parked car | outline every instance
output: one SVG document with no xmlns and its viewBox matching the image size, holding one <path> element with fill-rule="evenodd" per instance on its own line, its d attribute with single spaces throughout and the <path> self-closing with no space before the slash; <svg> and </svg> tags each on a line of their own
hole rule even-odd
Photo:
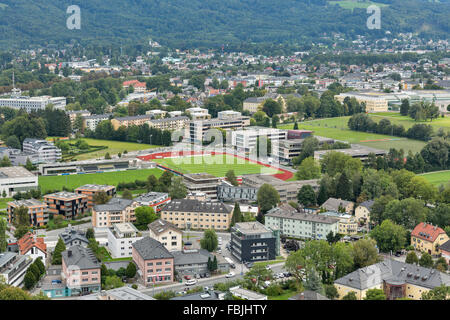
<svg viewBox="0 0 450 320">
<path fill-rule="evenodd" d="M 205 278 L 209 278 L 210 276 L 210 274 L 209 273 L 205 273 Z"/>
<path fill-rule="evenodd" d="M 205 290 L 205 292 L 210 290 L 212 289 L 207 286 L 206 285 L 203 289 L 204 292 Z"/>
<path fill-rule="evenodd" d="M 186 293 L 187 292 L 183 290 L 183 291 L 176 292 L 176 295 L 185 295 Z"/>
<path fill-rule="evenodd" d="M 186 247 L 187 246 L 191 246 L 192 244 L 192 242 L 188 242 L 190 241 L 184 243 Z"/>
<path fill-rule="evenodd" d="M 280 279 L 284 278 L 284 274 L 283 273 L 279 273 L 278 276 Z"/>
<path fill-rule="evenodd" d="M 200 279 L 200 275 L 198 274 L 196 274 L 195 277 L 196 279 Z"/>
<path fill-rule="evenodd" d="M 235 276 L 235 273 L 233 272 L 231 272 L 227 274 L 226 277 L 226 278 L 230 278 Z"/>
<path fill-rule="evenodd" d="M 266 265 L 266 270 L 271 270 L 271 269 L 270 265 Z"/>
<path fill-rule="evenodd" d="M 186 287 L 187 286 L 195 285 L 197 282 L 197 280 L 196 279 L 192 279 L 185 282 Z"/>
<path fill-rule="evenodd" d="M 186 276 L 185 274 L 184 279 L 189 280 L 191 279 L 191 276 L 187 275 Z"/>
</svg>

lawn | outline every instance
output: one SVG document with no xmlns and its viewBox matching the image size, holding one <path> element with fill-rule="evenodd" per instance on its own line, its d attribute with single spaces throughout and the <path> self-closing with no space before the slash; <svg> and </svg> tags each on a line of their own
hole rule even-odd
<svg viewBox="0 0 450 320">
<path fill-rule="evenodd" d="M 0 198 L 0 210 L 8 208 L 7 207 L 7 203 L 14 200 L 13 198 Z"/>
<path fill-rule="evenodd" d="M 421 174 L 421 176 L 422 176 L 428 180 L 431 183 L 437 186 L 441 184 L 445 184 L 450 182 L 450 170 L 448 170 L 446 171 L 433 172 L 429 173 Z"/>
<path fill-rule="evenodd" d="M 287 300 L 291 297 L 297 294 L 297 292 L 295 291 L 286 290 L 284 293 L 278 296 L 268 296 L 268 300 Z"/>
<path fill-rule="evenodd" d="M 313 130 L 315 135 L 331 138 L 355 144 L 355 143 L 379 149 L 388 150 L 391 148 L 404 149 L 406 153 L 410 150 L 415 153 L 420 151 L 426 143 L 422 141 L 380 134 L 355 131 L 350 130 L 347 125 L 349 117 L 350 116 L 331 118 L 300 122 L 298 124 L 298 129 Z M 283 129 L 293 129 L 294 123 L 279 125 L 278 128 Z"/>
<path fill-rule="evenodd" d="M 111 172 L 101 173 L 83 174 L 59 176 L 40 176 L 38 181 L 42 192 L 44 193 L 49 190 L 62 190 L 63 186 L 70 190 L 85 184 L 103 184 L 116 185 L 121 182 L 133 182 L 136 180 L 146 180 L 149 175 L 153 174 L 158 178 L 164 172 L 159 169 L 141 169 L 139 170 L 132 170 Z"/>
<path fill-rule="evenodd" d="M 276 174 L 280 172 L 275 169 L 266 167 L 249 161 L 244 159 L 235 157 L 230 155 L 209 155 L 205 156 L 192 156 L 172 158 L 158 159 L 151 160 L 182 173 L 207 173 L 219 177 L 225 177 L 228 170 L 234 170 L 235 175 L 260 173 L 267 174 Z"/>
<path fill-rule="evenodd" d="M 356 0 L 344 0 L 340 1 L 328 1 L 328 3 L 333 5 L 338 4 L 341 8 L 352 10 L 356 8 L 360 8 L 364 9 L 370 6 L 371 5 L 375 5 L 381 7 L 389 6 L 388 5 L 381 3 L 370 1 L 361 2 Z"/>
<path fill-rule="evenodd" d="M 447 131 L 450 131 L 450 117 L 443 117 L 445 118 L 439 117 L 431 121 L 416 121 L 408 116 L 403 116 L 399 113 L 389 112 L 382 112 L 384 113 L 368 114 L 372 119 L 377 122 L 384 118 L 390 120 L 390 122 L 394 124 L 403 125 L 406 130 L 411 127 L 415 124 L 424 124 L 431 125 L 435 132 L 440 128 L 442 128 Z"/>
</svg>

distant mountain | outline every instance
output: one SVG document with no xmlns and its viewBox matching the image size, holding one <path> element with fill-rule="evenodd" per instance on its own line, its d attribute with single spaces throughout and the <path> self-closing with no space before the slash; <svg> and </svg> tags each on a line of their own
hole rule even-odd
<svg viewBox="0 0 450 320">
<path fill-rule="evenodd" d="M 315 0 L 0 0 L 0 47 L 25 46 L 32 44 L 59 43 L 70 41 L 71 39 L 100 42 L 113 42 L 140 41 L 151 38 L 165 45 L 181 47 L 216 47 L 221 45 L 252 42 L 261 43 L 303 43 L 315 38 L 337 32 L 353 37 L 358 34 L 380 38 L 388 30 L 392 32 L 418 32 L 427 37 L 447 37 L 450 33 L 450 5 L 449 1 L 432 2 L 425 0 L 377 0 L 371 1 L 386 4 L 381 10 L 381 30 L 369 30 L 366 25 L 368 15 L 365 8 L 356 7 L 348 9 L 337 1 Z M 69 16 L 66 11 L 69 6 L 75 4 L 81 8 L 81 30 L 69 30 L 66 26 L 66 21 Z"/>
</svg>

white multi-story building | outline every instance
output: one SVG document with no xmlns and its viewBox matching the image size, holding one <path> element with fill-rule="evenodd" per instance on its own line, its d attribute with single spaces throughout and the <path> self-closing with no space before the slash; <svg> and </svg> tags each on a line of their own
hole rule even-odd
<svg viewBox="0 0 450 320">
<path fill-rule="evenodd" d="M 62 156 L 61 149 L 57 148 L 53 143 L 42 139 L 26 138 L 23 143 L 23 151 L 29 153 L 33 153 L 38 154 L 39 162 L 42 163 L 50 163 L 60 161 Z"/>
<path fill-rule="evenodd" d="M 98 124 L 102 121 L 109 120 L 111 114 L 102 114 L 98 115 L 91 115 L 83 117 L 84 127 L 91 130 L 91 131 L 95 131 L 96 128 Z"/>
<path fill-rule="evenodd" d="M 64 97 L 38 96 L 40 97 L 24 97 L 2 98 L 0 100 L 0 107 L 7 107 L 17 109 L 25 109 L 28 113 L 34 111 L 45 109 L 46 105 L 52 104 L 55 109 L 60 109 L 64 110 L 66 105 L 66 98 Z"/>
<path fill-rule="evenodd" d="M 244 130 L 240 130 L 232 131 L 231 135 L 232 145 L 238 150 L 249 151 L 255 148 L 257 141 L 258 137 L 264 136 L 273 141 L 278 141 L 287 139 L 288 131 L 274 128 L 250 127 Z"/>
<path fill-rule="evenodd" d="M 117 258 L 132 257 L 132 244 L 137 241 L 143 238 L 138 231 L 135 226 L 131 223 L 115 223 L 110 229 L 109 227 L 107 232 L 108 242 L 108 248 L 113 258 Z"/>
<path fill-rule="evenodd" d="M 8 197 L 11 197 L 18 192 L 25 192 L 34 189 L 38 189 L 38 177 L 33 174 L 23 167 L 19 166 L 17 167 L 4 167 L 0 168 L 0 194 L 3 194 L 4 191 Z"/>
</svg>

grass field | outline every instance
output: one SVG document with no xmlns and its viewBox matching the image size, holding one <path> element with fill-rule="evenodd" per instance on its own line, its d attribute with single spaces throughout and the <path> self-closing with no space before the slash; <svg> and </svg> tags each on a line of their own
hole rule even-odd
<svg viewBox="0 0 450 320">
<path fill-rule="evenodd" d="M 213 155 L 211 156 L 201 156 L 172 158 L 158 159 L 152 160 L 172 169 L 184 173 L 208 173 L 217 177 L 224 177 L 228 170 L 234 170 L 235 175 L 238 176 L 244 174 L 262 173 L 267 174 L 274 174 L 279 173 L 277 170 L 270 168 L 242 159 L 227 155 Z"/>
<path fill-rule="evenodd" d="M 380 134 L 355 131 L 350 130 L 347 125 L 349 116 L 323 119 L 300 122 L 298 124 L 299 129 L 312 130 L 315 135 L 322 136 L 348 142 L 349 143 L 355 143 L 371 147 L 387 150 L 391 148 L 404 149 L 406 153 L 410 150 L 415 153 L 420 151 L 426 143 L 422 141 Z M 279 125 L 278 128 L 285 129 L 293 129 L 294 124 L 289 124 Z M 385 141 L 367 141 L 370 140 L 381 140 L 383 139 L 388 139 Z"/>
<path fill-rule="evenodd" d="M 132 170 L 112 172 L 88 174 L 84 174 L 61 176 L 39 176 L 39 185 L 43 193 L 49 190 L 53 190 L 57 189 L 62 190 L 63 186 L 69 189 L 74 189 L 85 184 L 103 184 L 116 185 L 121 182 L 131 182 L 137 180 L 146 180 L 149 175 L 154 174 L 157 178 L 164 172 L 159 169 L 143 169 L 139 170 Z"/>
<path fill-rule="evenodd" d="M 389 5 L 387 5 L 382 3 L 373 2 L 371 1 L 359 2 L 355 0 L 344 0 L 340 1 L 328 1 L 329 4 L 338 4 L 341 8 L 352 10 L 356 8 L 361 8 L 365 9 L 371 5 L 376 5 L 380 7 L 384 7 Z"/>
<path fill-rule="evenodd" d="M 442 171 L 429 173 L 421 174 L 421 176 L 422 176 L 428 180 L 428 181 L 434 185 L 438 186 L 441 184 L 445 184 L 450 182 L 450 170 L 446 170 L 448 171 Z"/>
<path fill-rule="evenodd" d="M 440 127 L 447 131 L 450 131 L 450 117 L 443 117 L 445 118 L 440 117 L 431 121 L 422 121 L 418 122 L 414 120 L 408 116 L 403 116 L 399 113 L 389 112 L 382 112 L 384 113 L 368 114 L 374 121 L 378 122 L 382 119 L 385 118 L 391 121 L 391 123 L 396 124 L 403 125 L 406 130 L 411 127 L 415 124 L 424 124 L 431 125 L 436 132 Z"/>
<path fill-rule="evenodd" d="M 8 208 L 7 207 L 7 203 L 14 200 L 13 198 L 0 198 L 0 210 Z"/>
</svg>

